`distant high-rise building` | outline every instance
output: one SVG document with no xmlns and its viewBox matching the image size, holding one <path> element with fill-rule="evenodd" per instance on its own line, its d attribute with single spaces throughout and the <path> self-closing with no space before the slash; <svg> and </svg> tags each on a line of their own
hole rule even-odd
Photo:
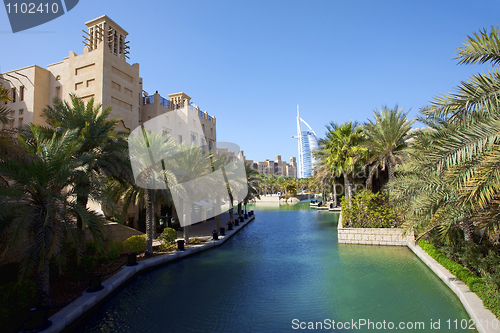
<svg viewBox="0 0 500 333">
<path fill-rule="evenodd" d="M 291 137 L 298 139 L 298 178 L 304 178 L 312 176 L 313 172 L 313 165 L 315 161 L 312 152 L 319 147 L 318 139 L 314 131 L 299 115 L 299 108 L 297 105 L 297 136 Z M 307 128 L 307 129 L 303 127 L 303 123 Z"/>
</svg>

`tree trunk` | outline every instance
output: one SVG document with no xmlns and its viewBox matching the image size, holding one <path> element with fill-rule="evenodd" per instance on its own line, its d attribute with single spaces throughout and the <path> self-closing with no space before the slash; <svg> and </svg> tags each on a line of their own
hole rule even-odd
<svg viewBox="0 0 500 333">
<path fill-rule="evenodd" d="M 77 218 L 78 241 L 78 245 L 80 252 L 84 254 L 86 250 L 85 241 L 85 226 L 83 225 L 83 221 L 82 217 L 78 215 Z M 87 207 L 88 199 L 88 192 L 86 189 L 87 194 L 81 194 L 77 195 L 77 204 L 83 208 L 85 209 Z M 87 187 L 84 185 L 82 185 L 82 187 Z"/>
<path fill-rule="evenodd" d="M 336 184 L 335 182 L 333 188 L 333 192 L 334 198 L 333 196 L 334 203 L 334 207 L 337 207 L 337 195 Z"/>
<path fill-rule="evenodd" d="M 242 204 L 240 201 L 238 204 L 238 214 L 240 218 L 243 216 L 242 208 Z"/>
<path fill-rule="evenodd" d="M 378 166 L 376 167 L 371 167 L 368 176 L 366 183 L 366 186 L 367 190 L 373 191 L 373 178 L 375 171 L 378 167 Z"/>
<path fill-rule="evenodd" d="M 142 206 L 139 204 L 138 205 L 134 205 L 134 213 L 133 228 L 137 230 L 139 230 L 139 216 L 140 208 L 138 207 Z"/>
<path fill-rule="evenodd" d="M 350 179 L 349 178 L 347 173 L 344 173 L 345 191 L 345 195 L 348 201 L 350 207 L 352 204 L 352 183 Z"/>
<path fill-rule="evenodd" d="M 352 185 L 351 181 L 348 176 L 347 173 L 344 173 L 345 187 L 345 195 L 348 201 L 349 208 L 350 207 L 352 206 Z M 349 219 L 346 224 L 347 224 L 347 227 L 352 227 L 352 223 Z"/>
<path fill-rule="evenodd" d="M 229 209 L 229 217 L 230 215 L 229 221 L 230 223 L 234 223 L 234 218 L 233 211 L 232 202 L 231 205 Z"/>
<path fill-rule="evenodd" d="M 37 290 L 40 292 L 40 297 L 41 305 L 49 307 L 51 306 L 50 295 L 50 281 L 49 262 L 49 258 L 43 258 L 43 263 L 41 269 L 37 273 L 35 277 L 35 282 L 37 286 Z"/>
<path fill-rule="evenodd" d="M 153 194 L 151 189 L 146 189 L 145 191 L 146 209 L 146 254 L 148 255 L 152 255 L 153 253 L 152 247 L 153 235 L 153 231 L 154 223 L 153 225 L 154 213 L 154 207 L 152 199 Z"/>
<path fill-rule="evenodd" d="M 466 242 L 470 242 L 473 241 L 474 226 L 473 225 L 470 220 L 471 219 L 465 218 L 459 224 L 461 229 L 464 233 L 464 239 Z"/>
<path fill-rule="evenodd" d="M 160 216 L 157 214 L 160 213 L 161 215 L 161 205 L 157 202 L 156 197 L 153 204 L 155 208 L 154 209 L 155 214 L 153 216 L 153 226 L 154 224 L 153 231 L 153 239 L 156 239 L 157 237 L 157 231 L 159 227 L 159 220 Z"/>
<path fill-rule="evenodd" d="M 188 230 L 191 223 L 191 207 L 188 207 L 188 205 L 184 203 L 183 208 L 184 227 L 183 228 L 183 236 L 186 245 L 189 244 L 189 230 Z"/>
<path fill-rule="evenodd" d="M 216 222 L 217 230 L 220 230 L 222 222 L 220 208 L 220 199 L 214 198 L 214 209 L 213 207 L 214 213 L 214 217 Z"/>
<path fill-rule="evenodd" d="M 395 175 L 395 170 L 394 172 L 395 166 L 390 160 L 387 164 L 388 172 L 388 178 L 389 182 L 393 180 Z"/>
<path fill-rule="evenodd" d="M 186 245 L 189 244 L 189 238 L 188 225 L 185 225 L 183 228 L 183 237 Z"/>
</svg>

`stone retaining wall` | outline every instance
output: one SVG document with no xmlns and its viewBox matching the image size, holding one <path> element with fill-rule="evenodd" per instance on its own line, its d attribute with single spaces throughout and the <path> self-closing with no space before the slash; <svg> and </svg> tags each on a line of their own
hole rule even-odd
<svg viewBox="0 0 500 333">
<path fill-rule="evenodd" d="M 114 222 L 107 222 L 104 226 L 104 230 L 108 237 L 114 241 L 118 241 L 122 242 L 132 236 L 137 235 L 142 235 L 143 233 L 137 230 L 121 224 Z M 86 238 L 90 240 L 92 237 L 90 232 L 87 228 L 86 233 Z"/>
<path fill-rule="evenodd" d="M 403 235 L 403 230 L 396 228 L 344 228 L 342 225 L 342 214 L 340 212 L 338 228 L 338 243 L 351 244 L 376 245 L 406 246 L 411 242 L 415 243 L 414 235 Z"/>
</svg>

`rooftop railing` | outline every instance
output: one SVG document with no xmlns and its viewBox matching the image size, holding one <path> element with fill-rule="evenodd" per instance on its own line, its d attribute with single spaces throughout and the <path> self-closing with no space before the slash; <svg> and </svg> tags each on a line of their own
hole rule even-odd
<svg viewBox="0 0 500 333">
<path fill-rule="evenodd" d="M 171 109 L 176 109 L 183 108 L 184 106 L 184 102 L 178 103 L 173 103 L 168 99 L 164 98 L 160 96 L 160 104 L 165 107 Z M 154 104 L 154 95 L 149 95 L 144 97 L 143 96 L 143 101 L 144 105 L 149 104 Z M 200 117 L 204 117 L 204 112 L 200 110 L 199 111 L 199 115 Z M 211 121 L 213 117 L 207 114 L 208 120 Z M 196 112 L 197 109 L 193 107 L 193 111 Z"/>
<path fill-rule="evenodd" d="M 160 96 L 160 104 L 164 106 L 165 107 L 170 108 L 170 100 L 164 98 Z"/>
<path fill-rule="evenodd" d="M 144 99 L 144 104 L 154 104 L 154 95 L 149 95 L 151 96 L 145 96 Z"/>
</svg>

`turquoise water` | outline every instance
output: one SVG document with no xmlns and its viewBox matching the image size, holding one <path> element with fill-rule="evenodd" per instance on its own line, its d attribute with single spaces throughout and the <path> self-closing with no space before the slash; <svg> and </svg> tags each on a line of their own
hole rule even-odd
<svg viewBox="0 0 500 333">
<path fill-rule="evenodd" d="M 337 332 L 390 332 L 390 321 L 397 329 L 400 322 L 413 327 L 411 331 L 428 332 L 456 332 L 454 320 L 459 324 L 470 318 L 454 293 L 406 247 L 390 247 L 337 244 L 336 225 L 338 214 L 309 209 L 308 202 L 295 205 L 255 207 L 256 219 L 223 245 L 138 276 L 83 322 L 76 332 L 292 332 L 311 323 L 318 331 L 321 323 L 324 331 Z M 337 328 L 340 321 L 350 323 L 348 329 L 328 329 L 334 319 Z M 440 321 L 441 330 L 431 329 L 431 320 L 435 325 Z M 424 323 L 424 329 L 417 329 L 417 323 Z M 447 320 L 451 320 L 452 328 L 448 328 Z"/>
</svg>

